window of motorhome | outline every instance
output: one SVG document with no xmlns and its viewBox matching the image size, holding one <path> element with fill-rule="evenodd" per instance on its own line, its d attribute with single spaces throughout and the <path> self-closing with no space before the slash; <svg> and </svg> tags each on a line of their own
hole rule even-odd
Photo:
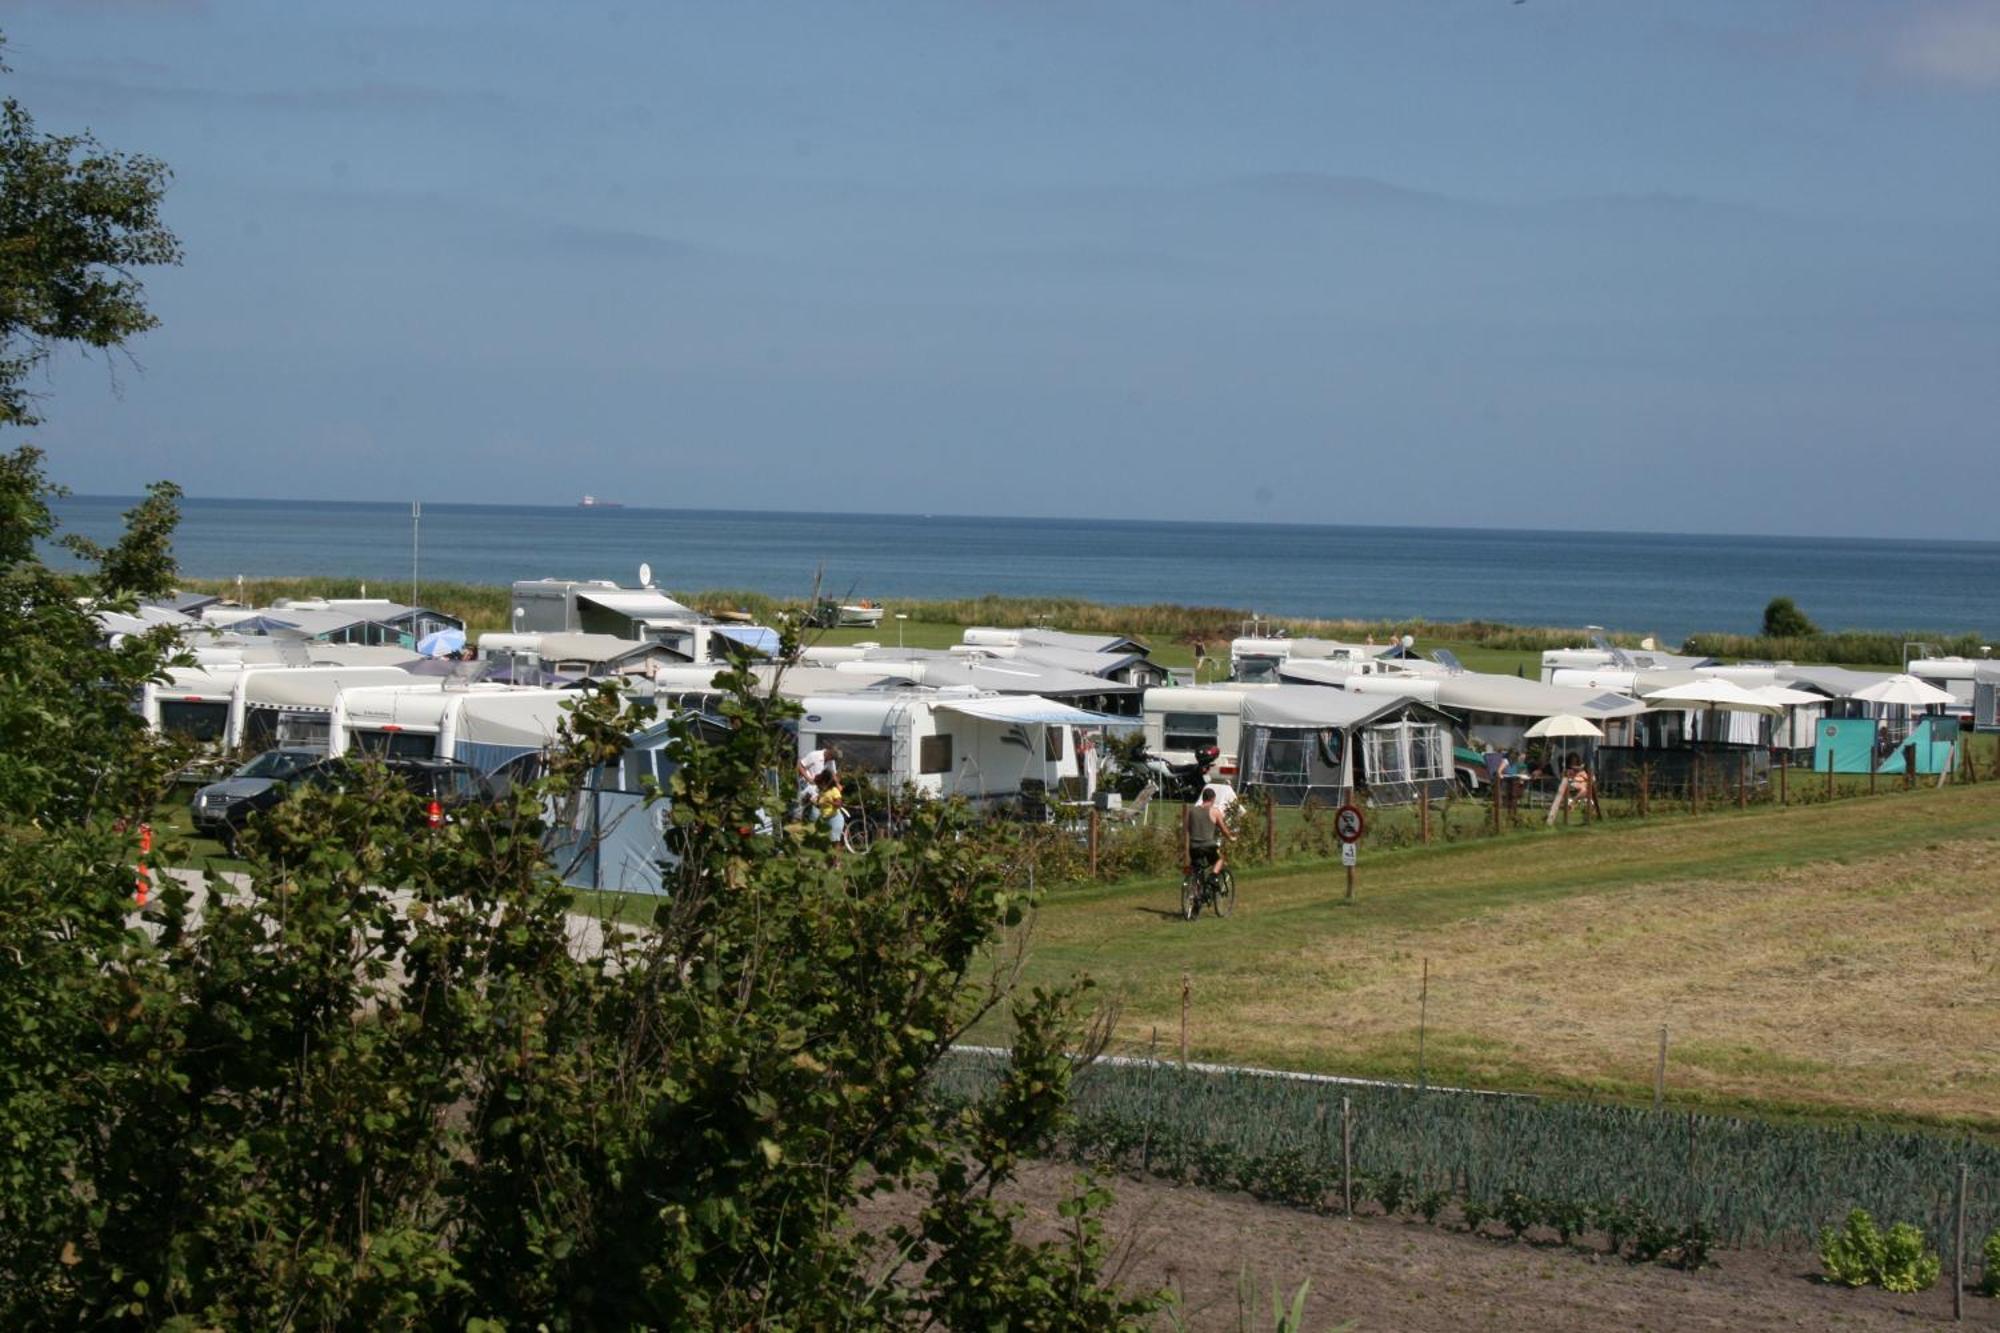
<svg viewBox="0 0 2000 1333">
<path fill-rule="evenodd" d="M 939 774 L 952 772 L 953 763 L 953 738 L 947 734 L 922 737 L 919 748 L 919 772 L 925 774 Z"/>
<path fill-rule="evenodd" d="M 1060 762 L 1065 751 L 1065 738 L 1066 728 L 1058 725 L 1045 725 L 1044 730 L 1044 758 L 1049 762 Z"/>
<path fill-rule="evenodd" d="M 220 741 L 226 728 L 229 706 L 226 701 L 162 701 L 158 702 L 161 730 L 167 735 L 180 736 L 198 742 Z"/>
<path fill-rule="evenodd" d="M 1171 713 L 1164 714 L 1162 724 L 1163 732 L 1162 749 L 1174 751 L 1192 751 L 1202 747 L 1216 745 L 1219 733 L 1219 720 L 1216 714 L 1188 713 Z"/>
<path fill-rule="evenodd" d="M 843 772 L 878 774 L 889 774 L 893 764 L 893 747 L 890 737 L 820 732 L 816 738 L 816 749 L 832 743 L 840 752 L 839 769 Z"/>
<path fill-rule="evenodd" d="M 357 730 L 350 733 L 350 745 L 354 752 L 387 758 L 427 758 L 435 756 L 437 736 L 433 733 L 419 732 Z"/>
<path fill-rule="evenodd" d="M 1255 683 L 1262 682 L 1276 682 L 1279 678 L 1279 672 L 1284 659 L 1277 656 L 1253 655 L 1239 657 L 1236 662 L 1236 679 L 1241 682 Z"/>
</svg>

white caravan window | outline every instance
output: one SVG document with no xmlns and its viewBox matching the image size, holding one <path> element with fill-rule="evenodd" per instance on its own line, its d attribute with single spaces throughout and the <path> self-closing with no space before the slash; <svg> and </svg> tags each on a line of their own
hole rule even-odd
<svg viewBox="0 0 2000 1333">
<path fill-rule="evenodd" d="M 1163 750 L 1190 751 L 1217 744 L 1219 732 L 1218 716 L 1214 714 L 1169 712 L 1163 715 Z"/>
<path fill-rule="evenodd" d="M 919 772 L 925 774 L 942 774 L 951 772 L 953 767 L 953 738 L 948 734 L 921 737 L 919 748 Z"/>
<path fill-rule="evenodd" d="M 837 767 L 839 773 L 889 774 L 893 765 L 893 747 L 891 738 L 873 735 L 827 733 L 817 733 L 815 748 L 823 748 L 831 743 L 841 752 Z"/>
</svg>

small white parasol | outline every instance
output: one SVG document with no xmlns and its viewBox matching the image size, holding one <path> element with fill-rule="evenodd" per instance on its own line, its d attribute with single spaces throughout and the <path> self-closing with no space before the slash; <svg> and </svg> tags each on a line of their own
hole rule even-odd
<svg viewBox="0 0 2000 1333">
<path fill-rule="evenodd" d="M 1601 740 L 1604 734 L 1599 727 L 1584 718 L 1569 714 L 1556 714 L 1541 719 L 1528 728 L 1524 734 L 1525 738 L 1587 738 Z"/>
</svg>

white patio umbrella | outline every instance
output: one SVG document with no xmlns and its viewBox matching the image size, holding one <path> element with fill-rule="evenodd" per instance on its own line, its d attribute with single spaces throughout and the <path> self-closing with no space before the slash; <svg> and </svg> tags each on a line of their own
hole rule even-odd
<svg viewBox="0 0 2000 1333">
<path fill-rule="evenodd" d="M 1707 678 L 1650 692 L 1643 697 L 1651 708 L 1660 709 L 1739 711 L 1775 715 L 1784 710 L 1781 704 L 1764 699 L 1760 694 L 1728 680 L 1719 678 Z"/>
<path fill-rule="evenodd" d="M 1923 707 L 1952 704 L 1955 700 L 1950 693 L 1908 674 L 1896 674 L 1856 691 L 1851 697 L 1865 702 L 1912 707 Z"/>
<path fill-rule="evenodd" d="M 1604 737 L 1602 730 L 1586 719 L 1572 714 L 1555 714 L 1541 719 L 1528 728 L 1524 734 L 1525 738 L 1585 738 L 1600 740 Z"/>
</svg>

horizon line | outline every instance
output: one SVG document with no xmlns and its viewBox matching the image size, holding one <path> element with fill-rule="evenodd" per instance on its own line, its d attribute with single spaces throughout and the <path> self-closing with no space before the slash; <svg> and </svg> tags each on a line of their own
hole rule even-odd
<svg viewBox="0 0 2000 1333">
<path fill-rule="evenodd" d="M 2000 547 L 2000 540 L 1975 538 L 1845 534 L 1839 535 L 1731 530 L 1677 530 L 1646 528 L 1518 527 L 1459 524 L 1332 523 L 1250 518 L 1198 520 L 1150 517 L 1108 517 L 1067 514 L 983 514 L 904 510 L 828 510 L 715 506 L 659 506 L 618 502 L 596 506 L 513 502 L 433 501 L 422 498 L 369 500 L 256 496 L 183 495 L 181 500 L 228 504 L 280 505 L 295 504 L 339 505 L 360 508 L 402 507 L 415 503 L 456 510 L 530 510 L 564 513 L 588 508 L 627 513 L 738 515 L 868 519 L 962 520 L 1035 523 L 1074 522 L 1107 525 L 1166 525 L 1192 528 L 1252 526 L 1325 530 L 1525 534 L 1554 531 L 1577 536 L 1731 538 L 1806 542 L 1834 540 L 1865 543 Z M 144 496 L 71 492 L 64 499 L 138 503 Z"/>
</svg>

